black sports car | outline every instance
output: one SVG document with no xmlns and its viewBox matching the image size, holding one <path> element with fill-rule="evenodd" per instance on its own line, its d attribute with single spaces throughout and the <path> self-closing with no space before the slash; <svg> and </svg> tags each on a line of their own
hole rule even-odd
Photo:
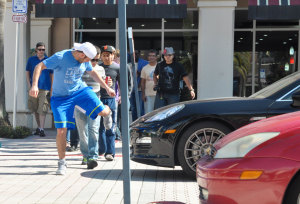
<svg viewBox="0 0 300 204">
<path fill-rule="evenodd" d="M 179 164 L 185 173 L 191 176 L 195 177 L 196 162 L 200 157 L 213 150 L 213 144 L 227 134 L 249 123 L 276 115 L 300 110 L 291 106 L 292 102 L 292 94 L 300 89 L 300 72 L 296 72 L 270 85 L 247 98 L 241 97 L 222 98 L 203 100 L 196 100 L 174 104 L 158 109 L 139 118 L 130 125 L 131 147 L 131 160 L 146 164 L 168 167 L 173 167 Z"/>
</svg>

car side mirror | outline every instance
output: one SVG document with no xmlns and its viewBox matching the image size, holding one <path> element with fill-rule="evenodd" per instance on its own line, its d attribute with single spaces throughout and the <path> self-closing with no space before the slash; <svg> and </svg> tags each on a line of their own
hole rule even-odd
<svg viewBox="0 0 300 204">
<path fill-rule="evenodd" d="M 300 91 L 298 91 L 292 94 L 292 98 L 293 102 L 292 102 L 291 106 L 295 108 L 300 108 Z"/>
</svg>

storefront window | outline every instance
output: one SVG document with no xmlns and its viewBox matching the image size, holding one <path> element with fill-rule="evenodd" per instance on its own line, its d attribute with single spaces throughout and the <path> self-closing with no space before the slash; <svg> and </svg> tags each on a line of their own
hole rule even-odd
<svg viewBox="0 0 300 204">
<path fill-rule="evenodd" d="M 297 64 L 298 42 L 298 31 L 277 31 L 269 32 L 265 31 L 257 32 L 256 43 L 256 65 L 255 69 L 257 76 L 255 87 L 255 91 L 257 91 L 294 72 L 298 70 Z"/>
<path fill-rule="evenodd" d="M 162 25 L 162 20 L 160 19 L 127 19 L 127 25 L 128 27 L 132 27 L 134 29 L 161 29 Z"/>
<path fill-rule="evenodd" d="M 252 46 L 252 32 L 248 32 L 244 31 L 242 32 L 235 32 L 234 47 L 234 67 L 233 72 L 234 70 L 233 87 L 233 95 L 236 96 L 247 96 L 251 94 L 251 76 L 252 76 L 251 72 Z"/>
<path fill-rule="evenodd" d="M 116 27 L 116 21 L 115 19 L 111 19 L 93 18 L 76 18 L 75 21 L 75 29 L 115 29 Z"/>
<path fill-rule="evenodd" d="M 111 45 L 115 46 L 116 41 L 115 40 L 116 37 L 115 32 L 75 32 L 75 42 L 85 42 L 87 41 L 92 43 L 100 47 L 104 45 Z"/>
</svg>

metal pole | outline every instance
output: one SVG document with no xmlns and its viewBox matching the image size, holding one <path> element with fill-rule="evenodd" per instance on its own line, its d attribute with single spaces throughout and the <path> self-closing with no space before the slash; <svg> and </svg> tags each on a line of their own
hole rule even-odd
<svg viewBox="0 0 300 204">
<path fill-rule="evenodd" d="M 15 55 L 15 61 L 14 78 L 14 92 L 13 109 L 13 128 L 16 128 L 16 117 L 17 101 L 17 85 L 18 87 L 17 78 L 18 61 L 18 53 L 19 37 L 19 24 L 21 23 L 16 23 L 16 38 Z"/>
<path fill-rule="evenodd" d="M 256 20 L 253 20 L 253 31 L 252 35 L 253 33 L 252 46 L 252 94 L 256 93 L 255 92 L 255 70 L 256 62 L 255 58 L 256 52 Z"/>
<path fill-rule="evenodd" d="M 120 51 L 121 55 L 120 56 L 120 71 L 121 79 L 120 77 L 121 96 L 122 100 L 121 107 L 121 115 L 122 115 L 121 119 L 122 143 L 123 167 L 123 184 L 124 204 L 131 204 L 131 193 L 130 188 L 131 174 L 130 170 L 129 139 L 129 120 L 128 89 L 128 85 L 127 80 L 128 82 L 127 61 L 127 53 L 126 30 L 126 6 L 125 1 L 121 0 L 122 1 L 118 1 L 118 7 L 119 29 Z"/>
<path fill-rule="evenodd" d="M 129 27 L 128 30 L 129 49 L 129 50 L 131 57 L 132 70 L 133 80 L 134 84 L 132 92 L 133 90 L 135 94 L 135 99 L 136 105 L 135 107 L 137 111 L 137 113 L 138 119 L 141 115 L 140 102 L 138 88 L 137 77 L 136 72 L 137 74 L 137 67 L 135 65 L 134 49 L 133 40 L 133 36 L 132 27 Z"/>
</svg>

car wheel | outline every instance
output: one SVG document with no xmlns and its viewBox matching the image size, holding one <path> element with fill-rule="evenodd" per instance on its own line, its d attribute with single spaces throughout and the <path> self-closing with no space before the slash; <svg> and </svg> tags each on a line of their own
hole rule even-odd
<svg viewBox="0 0 300 204">
<path fill-rule="evenodd" d="M 285 195 L 284 199 L 283 204 L 300 204 L 300 175 L 298 175 L 289 186 Z"/>
<path fill-rule="evenodd" d="M 196 163 L 202 156 L 208 153 L 214 149 L 213 144 L 223 137 L 227 134 L 231 132 L 232 130 L 224 125 L 217 122 L 200 122 L 195 124 L 190 127 L 184 132 L 179 140 L 177 148 L 177 157 L 179 161 L 180 165 L 185 173 L 191 177 L 195 177 Z"/>
</svg>

